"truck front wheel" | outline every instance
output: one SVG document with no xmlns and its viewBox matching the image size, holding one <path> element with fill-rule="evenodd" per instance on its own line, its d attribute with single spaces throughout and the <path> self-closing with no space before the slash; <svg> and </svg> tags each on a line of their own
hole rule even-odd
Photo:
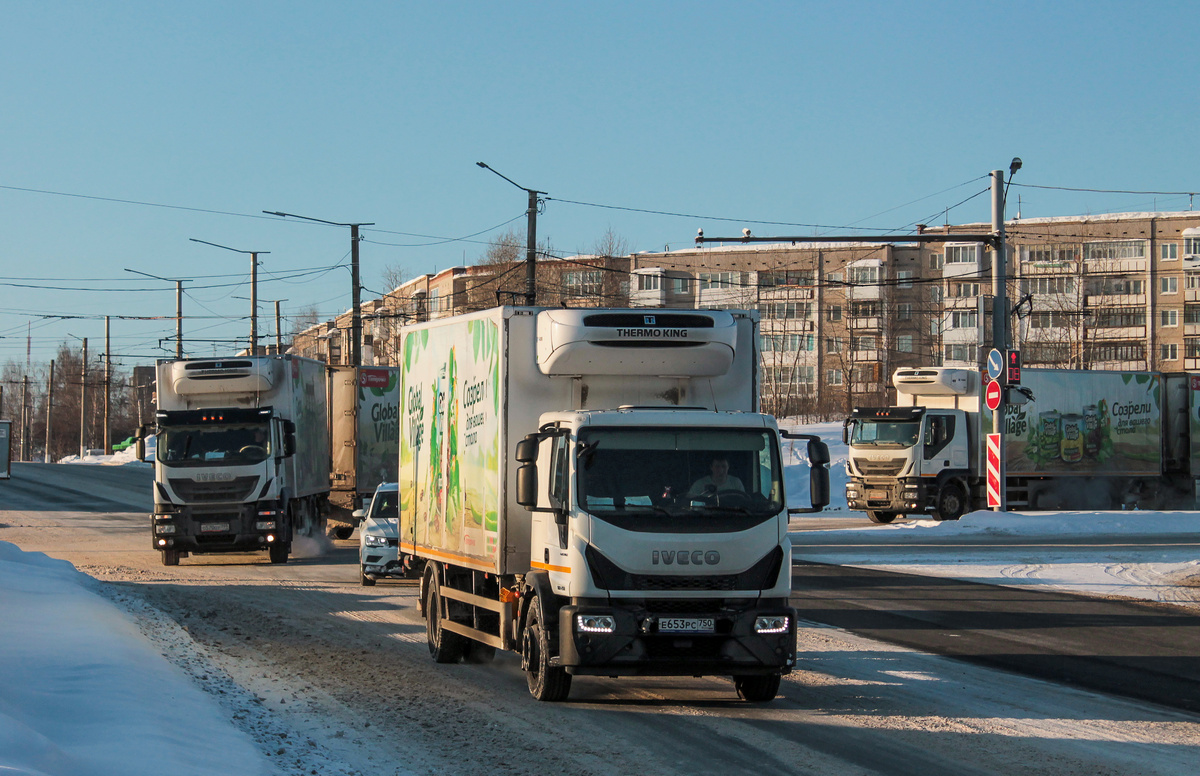
<svg viewBox="0 0 1200 776">
<path fill-rule="evenodd" d="M 958 520 L 967 510 L 966 495 L 962 487 L 956 483 L 948 483 L 941 488 L 935 517 L 939 520 Z"/>
<path fill-rule="evenodd" d="M 526 627 L 524 632 L 523 661 L 526 667 L 528 688 L 532 696 L 538 701 L 555 702 L 566 700 L 569 694 L 572 677 L 565 669 L 559 666 L 551 666 L 551 652 L 549 635 L 543 622 L 543 616 L 540 610 L 540 601 L 535 597 L 531 604 Z"/>
<path fill-rule="evenodd" d="M 273 544 L 269 547 L 269 556 L 271 564 L 287 564 L 288 558 L 290 551 L 290 547 L 288 543 L 284 542 Z"/>
<path fill-rule="evenodd" d="M 442 626 L 443 614 L 439 583 L 436 574 L 429 581 L 425 611 L 427 630 L 427 640 L 430 653 L 436 663 L 456 663 L 463 658 L 467 643 L 462 635 L 445 630 Z"/>
<path fill-rule="evenodd" d="M 781 674 L 773 674 L 769 675 L 735 676 L 734 681 L 738 696 L 748 702 L 767 702 L 772 700 L 776 697 L 781 681 Z"/>
<path fill-rule="evenodd" d="M 162 561 L 164 566 L 179 566 L 180 552 L 178 549 L 164 549 L 162 552 Z"/>
<path fill-rule="evenodd" d="M 894 521 L 899 516 L 897 513 L 868 510 L 867 515 L 871 522 L 879 524 L 888 524 Z"/>
</svg>

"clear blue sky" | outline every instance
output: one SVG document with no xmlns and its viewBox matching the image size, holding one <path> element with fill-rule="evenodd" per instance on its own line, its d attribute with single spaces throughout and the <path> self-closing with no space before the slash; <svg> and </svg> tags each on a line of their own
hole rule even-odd
<svg viewBox="0 0 1200 776">
<path fill-rule="evenodd" d="M 1188 196 L 1088 194 L 1015 185 L 1169 192 L 1200 190 L 1195 154 L 1199 96 L 1194 55 L 1200 8 L 1193 2 L 619 3 L 7 2 L 0 3 L 0 350 L 0 361 L 25 361 L 26 332 L 33 330 L 33 361 L 48 361 L 60 342 L 88 336 L 91 353 L 101 351 L 104 314 L 175 315 L 174 285 L 123 271 L 190 279 L 184 305 L 187 338 L 226 340 L 248 334 L 249 257 L 189 241 L 263 251 L 259 293 L 262 300 L 282 299 L 285 316 L 314 305 L 328 318 L 350 307 L 349 274 L 344 267 L 295 278 L 296 271 L 349 263 L 349 230 L 262 217 L 262 210 L 280 210 L 340 222 L 374 222 L 361 249 L 364 286 L 379 291 L 385 266 L 403 267 L 410 276 L 475 261 L 506 221 L 523 228 L 524 193 L 474 164 L 481 159 L 518 183 L 550 194 L 538 231 L 559 253 L 587 252 L 610 227 L 633 251 L 688 247 L 700 226 L 709 234 L 807 234 L 856 228 L 911 229 L 915 222 L 941 223 L 945 209 L 987 188 L 987 172 L 1024 159 L 1008 199 L 1025 217 L 1189 208 Z M 173 352 L 174 321 L 113 321 L 113 353 L 124 366 Z M 951 222 L 989 221 L 989 199 L 983 195 L 949 212 Z M 188 353 L 212 356 L 214 344 L 195 343 Z M 264 301 L 260 334 L 274 328 Z M 86 316 L 67 320 L 40 318 L 41 313 Z"/>
</svg>

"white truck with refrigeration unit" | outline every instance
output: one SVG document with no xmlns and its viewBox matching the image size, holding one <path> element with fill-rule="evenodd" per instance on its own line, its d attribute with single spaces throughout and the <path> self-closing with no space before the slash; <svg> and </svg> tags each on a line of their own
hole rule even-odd
<svg viewBox="0 0 1200 776">
<path fill-rule="evenodd" d="M 324 363 L 287 354 L 216 359 L 161 360 L 157 365 L 157 398 L 154 503 L 151 540 L 168 566 L 191 554 L 267 551 L 272 563 L 286 563 L 296 535 L 318 536 L 324 532 L 324 510 L 330 487 L 329 419 L 326 402 L 326 368 Z M 140 458 L 145 458 L 144 429 L 138 441 Z"/>
<path fill-rule="evenodd" d="M 753 313 L 705 310 L 555 309 L 504 307 L 405 327 L 401 336 L 402 373 L 399 550 L 425 562 L 419 596 L 431 654 L 438 663 L 486 659 L 498 648 L 520 653 L 532 696 L 549 701 L 566 699 L 573 676 L 716 675 L 732 677 L 742 698 L 769 701 L 795 662 L 796 619 L 790 603 L 791 551 L 778 426 L 772 417 L 759 413 L 757 316 Z M 828 502 L 828 451 L 816 437 L 804 436 L 813 465 L 809 510 Z"/>
<path fill-rule="evenodd" d="M 1008 508 L 1015 510 L 1063 509 L 1194 508 L 1200 435 L 1196 434 L 1200 376 L 1152 372 L 1039 369 L 1023 369 L 1019 388 L 1009 386 L 1000 429 L 1006 470 L 1003 484 Z M 846 496 L 849 508 L 865 511 L 872 521 L 886 524 L 903 515 L 931 515 L 939 519 L 956 519 L 969 510 L 986 508 L 986 435 L 994 431 L 993 413 L 983 399 L 987 381 L 976 369 L 935 368 L 899 368 L 893 375 L 897 407 L 856 407 L 844 425 L 844 440 L 849 447 Z"/>
</svg>

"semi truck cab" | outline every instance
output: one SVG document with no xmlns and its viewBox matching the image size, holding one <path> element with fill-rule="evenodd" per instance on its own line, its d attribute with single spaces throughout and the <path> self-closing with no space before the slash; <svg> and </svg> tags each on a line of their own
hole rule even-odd
<svg viewBox="0 0 1200 776">
<path fill-rule="evenodd" d="M 844 423 L 843 440 L 849 447 L 848 468 L 850 476 L 846 486 L 848 508 L 866 511 L 873 523 L 888 523 L 905 514 L 931 514 L 940 519 L 957 519 L 968 508 L 972 446 L 970 419 L 962 409 L 931 409 L 924 407 L 890 407 L 886 408 L 856 408 Z"/>
</svg>

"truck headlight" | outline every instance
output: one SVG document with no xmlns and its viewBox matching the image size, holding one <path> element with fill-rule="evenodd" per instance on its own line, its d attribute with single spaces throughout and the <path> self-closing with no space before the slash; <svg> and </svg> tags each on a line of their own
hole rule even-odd
<svg viewBox="0 0 1200 776">
<path fill-rule="evenodd" d="M 176 526 L 173 524 L 157 524 L 155 527 L 155 533 L 160 534 L 172 534 L 176 533 Z"/>
<path fill-rule="evenodd" d="M 786 633 L 789 628 L 789 621 L 790 619 L 788 615 L 775 615 L 771 616 L 760 616 L 756 617 L 754 628 L 756 633 L 761 634 L 771 634 Z"/>
<path fill-rule="evenodd" d="M 369 547 L 385 547 L 388 543 L 386 537 L 378 536 L 367 534 L 364 538 L 364 544 Z"/>
<path fill-rule="evenodd" d="M 272 530 L 276 527 L 275 525 L 275 521 L 271 520 L 261 520 L 256 522 L 255 526 L 257 530 Z"/>
<path fill-rule="evenodd" d="M 615 617 L 612 615 L 600 615 L 576 614 L 576 631 L 583 633 L 613 633 L 615 630 Z"/>
</svg>

